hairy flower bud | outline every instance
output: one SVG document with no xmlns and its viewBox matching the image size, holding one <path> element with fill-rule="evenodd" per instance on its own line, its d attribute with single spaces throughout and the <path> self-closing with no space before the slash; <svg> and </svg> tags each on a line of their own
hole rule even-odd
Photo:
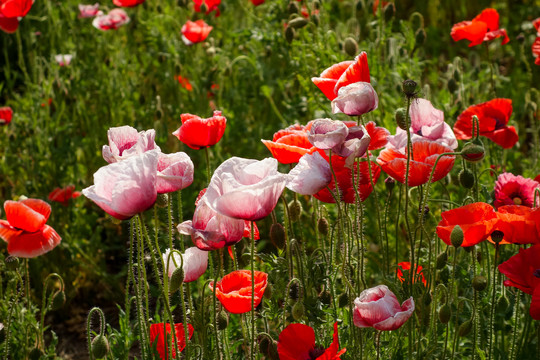
<svg viewBox="0 0 540 360">
<path fill-rule="evenodd" d="M 93 339 L 91 347 L 92 352 L 93 356 L 97 359 L 105 357 L 106 355 L 109 351 L 109 345 L 108 341 L 106 337 L 100 334 Z"/>
<path fill-rule="evenodd" d="M 19 265 L 19 260 L 17 257 L 10 255 L 4 259 L 5 264 L 7 269 L 13 271 L 18 269 Z"/>
<path fill-rule="evenodd" d="M 407 130 L 409 127 L 409 122 L 407 118 L 407 113 L 405 108 L 398 108 L 395 113 L 395 120 L 398 126 L 403 130 Z"/>
<path fill-rule="evenodd" d="M 438 315 L 440 323 L 446 324 L 448 323 L 450 319 L 452 314 L 450 306 L 446 303 L 439 309 L 439 311 Z"/>
<path fill-rule="evenodd" d="M 229 317 L 227 313 L 224 310 L 220 310 L 216 317 L 217 322 L 217 326 L 218 330 L 224 330 L 228 327 L 229 321 Z"/>
<path fill-rule="evenodd" d="M 455 225 L 450 235 L 450 239 L 453 246 L 456 248 L 460 247 L 463 243 L 464 235 L 462 228 L 458 225 Z"/>
<path fill-rule="evenodd" d="M 293 28 L 294 27 L 288 26 L 285 31 L 285 36 L 286 40 L 289 44 L 292 43 L 293 40 L 295 36 L 295 29 Z"/>
<path fill-rule="evenodd" d="M 349 298 L 347 292 L 343 292 L 345 293 L 340 294 L 338 298 L 338 306 L 341 308 L 345 307 L 349 305 Z"/>
<path fill-rule="evenodd" d="M 470 189 L 474 186 L 475 180 L 475 178 L 473 172 L 466 168 L 464 168 L 459 172 L 458 177 L 459 181 L 461 185 L 465 188 Z"/>
<path fill-rule="evenodd" d="M 405 80 L 402 85 L 402 89 L 405 95 L 410 98 L 415 96 L 416 95 L 416 91 L 417 83 L 414 81 L 410 79 L 406 80 Z"/>
<path fill-rule="evenodd" d="M 299 200 L 293 200 L 288 204 L 289 212 L 292 221 L 295 222 L 299 220 L 302 212 L 303 211 L 302 206 Z"/>
<path fill-rule="evenodd" d="M 451 93 L 455 93 L 458 89 L 458 85 L 455 79 L 454 78 L 450 78 L 448 81 L 447 85 L 448 89 Z"/>
<path fill-rule="evenodd" d="M 65 303 L 66 299 L 65 292 L 62 290 L 58 291 L 57 291 L 53 296 L 51 304 L 51 310 L 55 311 L 56 310 L 60 309 Z"/>
<path fill-rule="evenodd" d="M 467 336 L 470 332 L 473 324 L 471 320 L 467 320 L 459 326 L 458 333 L 459 336 L 463 337 Z"/>
<path fill-rule="evenodd" d="M 184 275 L 183 267 L 178 266 L 175 270 L 174 270 L 170 279 L 169 287 L 170 293 L 174 293 L 175 292 L 179 289 L 181 284 L 183 283 L 185 274 Z"/>
<path fill-rule="evenodd" d="M 291 313 L 293 317 L 296 321 L 300 321 L 304 315 L 304 306 L 302 302 L 300 301 L 294 304 L 292 308 Z"/>
<path fill-rule="evenodd" d="M 318 221 L 317 225 L 319 233 L 320 233 L 324 236 L 326 236 L 328 234 L 329 228 L 328 220 L 325 218 L 320 218 Z"/>
<path fill-rule="evenodd" d="M 436 268 L 440 270 L 441 269 L 446 265 L 448 257 L 447 253 L 444 251 L 437 256 L 436 263 Z"/>
<path fill-rule="evenodd" d="M 289 27 L 296 29 L 302 28 L 308 24 L 308 20 L 302 17 L 297 17 L 289 21 L 288 26 Z"/>
<path fill-rule="evenodd" d="M 422 28 L 420 28 L 416 31 L 415 36 L 415 47 L 420 47 L 425 44 L 426 38 L 427 36 L 425 30 Z"/>
<path fill-rule="evenodd" d="M 462 155 L 464 159 L 470 162 L 477 162 L 483 159 L 485 155 L 485 150 L 483 145 L 479 139 L 477 141 L 469 142 L 464 145 L 461 151 L 461 155 Z"/>
<path fill-rule="evenodd" d="M 270 239 L 273 244 L 279 249 L 283 249 L 285 245 L 286 237 L 285 231 L 283 226 L 279 223 L 275 223 L 271 225 L 270 230 Z"/>
<path fill-rule="evenodd" d="M 344 41 L 344 47 L 345 53 L 352 57 L 356 56 L 356 55 L 358 52 L 358 45 L 356 41 L 356 40 L 351 37 L 347 37 Z"/>
<path fill-rule="evenodd" d="M 482 291 L 486 289 L 487 287 L 487 278 L 481 275 L 478 275 L 474 277 L 472 281 L 472 287 L 477 291 Z"/>
</svg>

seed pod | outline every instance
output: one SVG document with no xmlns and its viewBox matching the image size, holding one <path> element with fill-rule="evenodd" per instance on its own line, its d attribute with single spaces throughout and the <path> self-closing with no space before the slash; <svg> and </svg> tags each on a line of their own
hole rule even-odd
<svg viewBox="0 0 540 360">
<path fill-rule="evenodd" d="M 358 45 L 356 41 L 356 40 L 351 37 L 347 37 L 344 41 L 344 47 L 345 53 L 352 57 L 354 57 L 358 52 Z"/>
<path fill-rule="evenodd" d="M 458 175 L 458 178 L 461 185 L 465 188 L 470 189 L 474 186 L 475 180 L 475 178 L 473 172 L 466 168 L 463 168 Z"/>
<path fill-rule="evenodd" d="M 54 311 L 60 309 L 65 304 L 66 298 L 64 291 L 57 291 L 53 296 L 51 304 L 51 310 Z"/>
<path fill-rule="evenodd" d="M 109 351 L 109 345 L 108 341 L 106 337 L 100 334 L 93 339 L 91 347 L 92 352 L 93 356 L 97 359 L 105 357 L 106 355 Z"/>
<path fill-rule="evenodd" d="M 290 219 L 294 222 L 298 221 L 302 212 L 303 211 L 302 206 L 299 200 L 293 200 L 288 204 Z"/>
<path fill-rule="evenodd" d="M 318 225 L 317 223 L 319 233 L 320 233 L 325 236 L 328 234 L 329 226 L 328 222 L 326 218 L 320 218 L 318 221 Z"/>
<path fill-rule="evenodd" d="M 308 20 L 302 17 L 297 17 L 297 18 L 290 20 L 288 24 L 288 27 L 293 27 L 291 28 L 297 29 L 301 28 L 307 25 L 308 24 Z"/>
<path fill-rule="evenodd" d="M 286 236 L 284 228 L 280 223 L 275 223 L 271 225 L 270 232 L 270 239 L 271 241 L 277 248 L 282 249 L 284 248 L 286 239 Z"/>
<path fill-rule="evenodd" d="M 405 95 L 410 98 L 415 96 L 416 95 L 416 91 L 417 83 L 414 81 L 410 79 L 406 80 L 405 80 L 402 85 L 402 89 Z"/>
<path fill-rule="evenodd" d="M 303 303 L 299 301 L 294 304 L 292 308 L 291 313 L 293 317 L 296 321 L 300 321 L 304 315 L 304 307 Z"/>
<path fill-rule="evenodd" d="M 468 320 L 463 323 L 460 326 L 458 330 L 458 335 L 462 337 L 463 337 L 467 336 L 470 332 L 473 324 L 471 320 Z"/>
<path fill-rule="evenodd" d="M 293 40 L 295 36 L 295 29 L 290 26 L 288 26 L 285 31 L 285 36 L 286 40 L 289 44 L 292 43 Z"/>
<path fill-rule="evenodd" d="M 398 108 L 395 113 L 395 120 L 398 126 L 403 130 L 407 130 L 409 127 L 409 122 L 407 118 L 407 114 L 406 109 L 402 108 Z"/>
<path fill-rule="evenodd" d="M 487 287 L 487 278 L 481 275 L 478 275 L 474 277 L 472 281 L 472 287 L 477 291 L 482 291 L 486 289 Z"/>
<path fill-rule="evenodd" d="M 348 306 L 349 302 L 349 298 L 347 293 L 345 292 L 341 294 L 340 295 L 338 298 L 338 306 L 341 308 Z"/>
<path fill-rule="evenodd" d="M 225 330 L 228 326 L 229 321 L 229 317 L 227 313 L 223 310 L 221 310 L 217 315 L 216 319 L 217 323 L 217 326 L 218 330 Z"/>
<path fill-rule="evenodd" d="M 464 236 L 462 228 L 458 225 L 455 225 L 450 235 L 450 239 L 452 244 L 455 248 L 457 248 L 461 246 L 463 242 Z"/>
<path fill-rule="evenodd" d="M 439 311 L 438 315 L 440 323 L 446 324 L 448 323 L 450 319 L 452 314 L 450 306 L 446 303 L 439 309 Z"/>
<path fill-rule="evenodd" d="M 415 36 L 415 47 L 420 47 L 425 44 L 426 38 L 427 36 L 425 30 L 422 28 L 420 28 L 416 31 Z"/>
<path fill-rule="evenodd" d="M 485 150 L 483 145 L 480 140 L 473 142 L 469 142 L 464 145 L 461 151 L 461 155 L 462 155 L 464 159 L 470 162 L 477 162 L 483 159 L 485 155 Z"/>
<path fill-rule="evenodd" d="M 498 245 L 503 239 L 504 238 L 504 234 L 503 232 L 499 230 L 496 230 L 491 233 L 491 238 L 494 243 Z"/>
<path fill-rule="evenodd" d="M 458 89 L 458 85 L 455 79 L 454 78 L 450 78 L 448 81 L 447 85 L 448 89 L 451 93 L 455 93 Z"/>
<path fill-rule="evenodd" d="M 266 299 L 271 299 L 272 295 L 273 288 L 271 284 L 269 283 L 268 283 L 263 295 Z"/>
<path fill-rule="evenodd" d="M 175 270 L 174 270 L 170 279 L 169 288 L 170 293 L 173 293 L 177 291 L 180 287 L 183 282 L 184 278 L 184 274 L 183 267 L 178 266 Z"/>
<path fill-rule="evenodd" d="M 459 70 L 459 69 L 455 68 L 457 69 L 454 69 L 453 76 L 454 80 L 458 82 L 461 80 L 461 74 Z"/>
<path fill-rule="evenodd" d="M 8 270 L 13 271 L 17 270 L 19 266 L 19 260 L 17 257 L 10 255 L 4 259 L 4 260 L 6 267 Z"/>
<path fill-rule="evenodd" d="M 392 191 L 395 186 L 395 182 L 396 182 L 393 178 L 389 177 L 388 176 L 385 180 L 385 186 L 388 192 Z"/>
<path fill-rule="evenodd" d="M 156 201 L 156 205 L 161 208 L 164 208 L 168 206 L 168 194 L 158 194 Z"/>
<path fill-rule="evenodd" d="M 446 252 L 442 252 L 437 256 L 436 263 L 436 268 L 440 270 L 441 269 L 445 266 L 447 262 L 448 256 Z"/>
</svg>

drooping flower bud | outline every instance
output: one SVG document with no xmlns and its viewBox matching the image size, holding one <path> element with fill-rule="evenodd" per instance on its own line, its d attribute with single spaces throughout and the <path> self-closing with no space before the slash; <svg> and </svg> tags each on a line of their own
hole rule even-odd
<svg viewBox="0 0 540 360">
<path fill-rule="evenodd" d="M 416 31 L 415 36 L 415 47 L 419 48 L 420 47 L 425 44 L 426 38 L 427 36 L 425 30 L 422 28 L 420 28 Z"/>
<path fill-rule="evenodd" d="M 384 18 L 386 22 L 390 21 L 393 17 L 395 13 L 395 7 L 394 3 L 390 2 L 384 9 Z"/>
<path fill-rule="evenodd" d="M 99 334 L 93 339 L 91 347 L 92 352 L 93 356 L 97 359 L 105 357 L 109 351 L 109 344 L 107 338 L 103 335 Z"/>
<path fill-rule="evenodd" d="M 358 52 L 358 45 L 356 41 L 351 37 L 347 37 L 344 41 L 344 47 L 345 53 L 352 57 L 356 56 L 356 55 Z"/>
<path fill-rule="evenodd" d="M 407 119 L 407 113 L 405 108 L 398 108 L 395 113 L 395 120 L 398 126 L 403 130 L 407 130 L 409 127 L 409 123 Z"/>
<path fill-rule="evenodd" d="M 482 291 L 486 289 L 487 287 L 487 278 L 481 275 L 478 275 L 474 277 L 472 281 L 472 287 L 477 291 Z"/>
<path fill-rule="evenodd" d="M 297 17 L 289 21 L 288 26 L 289 27 L 296 29 L 302 28 L 308 24 L 308 20 L 302 17 Z"/>
<path fill-rule="evenodd" d="M 411 14 L 410 19 L 412 29 L 416 31 L 419 29 L 424 27 L 424 19 L 422 14 L 418 12 L 415 12 Z"/>
<path fill-rule="evenodd" d="M 459 326 L 458 333 L 458 334 L 460 337 L 464 337 L 468 335 L 470 333 L 473 324 L 471 320 L 467 320 Z"/>
<path fill-rule="evenodd" d="M 170 279 L 169 287 L 170 293 L 174 293 L 175 292 L 179 289 L 181 284 L 183 283 L 185 274 L 184 275 L 183 267 L 178 266 L 173 272 Z"/>
<path fill-rule="evenodd" d="M 286 237 L 285 231 L 283 226 L 279 223 L 275 223 L 271 225 L 270 230 L 270 239 L 273 244 L 279 249 L 283 249 L 285 245 Z"/>
<path fill-rule="evenodd" d="M 291 313 L 293 317 L 296 321 L 300 321 L 304 315 L 304 306 L 302 302 L 300 301 L 294 304 L 292 308 Z"/>
<path fill-rule="evenodd" d="M 474 186 L 475 180 L 475 178 L 473 172 L 466 168 L 463 168 L 458 175 L 458 178 L 461 185 L 465 188 L 470 189 Z"/>
<path fill-rule="evenodd" d="M 440 323 L 446 324 L 448 323 L 450 319 L 452 314 L 450 306 L 446 303 L 439 309 L 439 311 L 438 315 Z"/>
<path fill-rule="evenodd" d="M 13 271 L 18 269 L 19 265 L 19 260 L 17 257 L 10 255 L 4 259 L 5 264 L 7 269 Z"/>
<path fill-rule="evenodd" d="M 485 155 L 485 150 L 483 145 L 479 139 L 477 141 L 469 142 L 464 145 L 461 151 L 461 155 L 462 155 L 464 159 L 470 162 L 477 162 L 483 159 Z"/>
<path fill-rule="evenodd" d="M 292 221 L 295 222 L 299 220 L 303 209 L 301 204 L 299 200 L 293 200 L 288 204 L 289 212 Z"/>
<path fill-rule="evenodd" d="M 224 330 L 228 327 L 229 321 L 229 317 L 227 313 L 223 310 L 220 310 L 216 317 L 217 325 L 218 330 Z"/>
<path fill-rule="evenodd" d="M 53 296 L 51 304 L 51 310 L 55 311 L 56 310 L 60 309 L 65 303 L 66 299 L 65 292 L 62 290 L 58 290 Z"/>
<path fill-rule="evenodd" d="M 328 221 L 325 217 L 319 219 L 317 224 L 319 233 L 320 233 L 324 236 L 326 236 L 328 234 L 329 226 Z"/>
</svg>

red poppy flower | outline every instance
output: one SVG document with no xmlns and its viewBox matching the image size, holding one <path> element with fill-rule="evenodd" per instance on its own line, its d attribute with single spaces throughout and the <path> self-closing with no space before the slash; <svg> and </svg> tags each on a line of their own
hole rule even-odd
<svg viewBox="0 0 540 360">
<path fill-rule="evenodd" d="M 313 77 L 311 80 L 325 95 L 331 101 L 335 99 L 338 95 L 338 91 L 340 88 L 356 82 L 370 82 L 370 75 L 366 52 L 363 52 L 356 57 L 354 61 L 346 61 L 333 65 L 322 72 L 319 77 Z"/>
<path fill-rule="evenodd" d="M 145 0 L 113 0 L 114 5 L 120 7 L 134 7 L 141 4 L 145 2 Z"/>
<path fill-rule="evenodd" d="M 70 199 L 79 197 L 82 194 L 78 191 L 74 191 L 75 189 L 75 185 L 71 185 L 64 188 L 56 188 L 49 194 L 48 199 L 51 201 L 53 201 L 61 203 L 65 206 L 68 206 L 69 202 Z"/>
<path fill-rule="evenodd" d="M 341 200 L 347 203 L 355 203 L 355 188 L 353 184 L 353 173 L 352 169 L 354 169 L 354 180 L 356 183 L 357 191 L 360 201 L 365 201 L 373 190 L 368 171 L 368 161 L 355 162 L 352 168 L 346 167 L 346 158 L 338 156 L 332 156 L 332 167 L 337 178 Z M 326 187 L 312 196 L 323 202 L 330 203 L 335 203 L 334 198 Z M 380 167 L 373 160 L 371 163 L 371 177 L 375 185 L 381 173 Z M 335 180 L 333 176 L 328 187 L 335 193 Z M 328 161 L 328 157 L 324 152 L 320 151 L 321 155 Z"/>
<path fill-rule="evenodd" d="M 534 180 L 520 176 L 520 175 L 517 176 L 510 173 L 504 173 L 500 175 L 495 183 L 495 187 L 494 191 L 495 195 L 494 207 L 497 208 L 504 205 L 522 205 L 528 207 L 533 207 L 535 189 L 540 187 L 540 183 Z"/>
<path fill-rule="evenodd" d="M 266 140 L 261 140 L 265 146 L 269 149 L 273 157 L 277 159 L 279 163 L 286 164 L 297 163 L 303 155 L 312 153 L 317 150 L 309 141 L 307 135 L 307 131 L 303 125 L 292 125 L 285 129 L 277 131 L 274 135 L 272 141 Z"/>
<path fill-rule="evenodd" d="M 193 89 L 193 88 L 188 78 L 187 77 L 183 77 L 179 75 L 178 74 L 177 79 L 180 85 L 184 88 L 189 91 L 192 91 Z"/>
<path fill-rule="evenodd" d="M 315 339 L 315 332 L 310 326 L 297 323 L 290 324 L 280 333 L 277 348 L 280 360 L 296 360 L 300 359 L 327 360 L 340 360 L 340 356 L 346 352 L 346 349 L 339 350 L 338 327 L 335 321 L 334 326 L 333 343 L 326 349 L 322 346 L 316 346 Z"/>
<path fill-rule="evenodd" d="M 540 233 L 536 230 L 537 224 L 540 225 L 540 221 L 536 221 L 532 209 L 526 206 L 512 205 L 507 205 L 503 206 L 500 206 L 496 214 L 498 220 L 493 227 L 493 231 L 497 230 L 502 232 L 504 235 L 500 245 L 509 244 L 529 244 L 540 243 Z M 487 239 L 491 242 L 493 242 L 491 237 Z"/>
<path fill-rule="evenodd" d="M 220 5 L 221 1 L 222 0 L 193 0 L 194 4 L 194 10 L 197 12 L 201 12 L 201 7 L 203 3 L 205 4 L 207 9 L 206 14 L 210 14 L 211 12 L 215 10 L 216 12 L 215 16 L 217 17 L 220 16 L 220 11 L 218 7 Z"/>
<path fill-rule="evenodd" d="M 451 153 L 452 149 L 432 141 L 424 140 L 420 140 L 412 142 L 413 154 L 409 166 L 408 185 L 412 187 L 424 184 L 428 181 L 434 164 L 439 155 L 443 153 Z M 402 183 L 405 183 L 406 170 L 407 166 L 407 155 L 396 150 L 387 148 L 380 153 L 377 159 L 378 164 L 381 165 L 383 171 L 396 180 Z M 448 174 L 454 165 L 454 156 L 449 155 L 441 157 L 438 162 L 434 173 L 431 182 L 437 182 Z"/>
<path fill-rule="evenodd" d="M 10 123 L 12 119 L 13 114 L 13 110 L 9 107 L 0 107 L 0 125 L 6 125 Z"/>
<path fill-rule="evenodd" d="M 7 242 L 7 250 L 10 255 L 26 258 L 32 258 L 43 254 L 51 250 L 60 243 L 61 238 L 52 227 L 45 225 L 51 212 L 51 206 L 44 201 L 37 199 L 24 199 L 26 200 L 14 201 L 7 200 L 4 204 L 4 208 L 7 220 L 0 220 L 0 238 Z"/>
<path fill-rule="evenodd" d="M 182 39 L 186 45 L 192 45 L 196 43 L 202 42 L 206 39 L 213 28 L 204 22 L 204 20 L 198 20 L 194 22 L 188 20 L 183 26 L 181 30 L 182 35 Z"/>
<path fill-rule="evenodd" d="M 1 14 L 8 18 L 17 18 L 26 16 L 30 10 L 33 4 L 33 0 L 0 0 L 0 14 Z"/>
<path fill-rule="evenodd" d="M 537 36 L 531 48 L 532 52 L 536 59 L 535 58 L 535 63 L 536 65 L 540 65 L 540 36 Z"/>
<path fill-rule="evenodd" d="M 302 5 L 301 10 L 301 15 L 305 18 L 309 18 L 310 14 L 306 5 Z M 319 14 L 319 10 L 317 9 L 312 9 L 311 11 L 311 15 L 317 15 Z"/>
<path fill-rule="evenodd" d="M 508 260 L 498 266 L 499 271 L 508 278 L 504 282 L 504 286 L 511 286 L 519 289 L 528 294 L 532 294 L 532 299 L 530 307 L 530 314 L 533 319 L 540 320 L 540 243 L 527 249 L 519 248 L 519 253 L 513 256 Z"/>
<path fill-rule="evenodd" d="M 13 33 L 17 30 L 19 23 L 19 22 L 18 18 L 10 18 L 6 17 L 0 13 L 0 30 L 1 30 L 7 33 Z"/>
<path fill-rule="evenodd" d="M 455 226 L 458 225 L 462 228 L 464 235 L 462 246 L 467 247 L 475 245 L 485 240 L 491 235 L 498 220 L 497 215 L 492 206 L 486 203 L 479 202 L 470 204 L 454 209 L 446 211 L 441 214 L 442 218 L 437 227 L 436 231 L 440 239 L 444 241 L 447 245 L 451 245 L 450 235 Z"/>
<path fill-rule="evenodd" d="M 507 126 L 510 117 L 512 113 L 512 99 L 497 98 L 487 102 L 468 107 L 458 118 L 453 129 L 457 139 L 462 140 L 472 139 L 472 118 L 475 114 L 479 119 L 480 135 L 485 136 L 504 148 L 511 148 L 516 144 L 519 138 L 515 128 L 512 126 Z"/>
<path fill-rule="evenodd" d="M 410 262 L 399 262 L 396 271 L 397 276 L 401 283 L 405 282 L 406 277 L 405 279 L 403 271 L 410 271 L 411 267 L 411 266 Z M 423 271 L 423 267 L 419 265 L 416 268 L 416 274 L 421 276 L 416 276 L 414 280 L 412 281 L 414 282 L 416 281 L 416 277 L 421 277 L 421 280 L 425 287 L 426 285 L 427 287 L 427 282 L 424 276 Z M 407 275 L 408 279 L 409 275 Z"/>
<path fill-rule="evenodd" d="M 188 114 L 181 114 L 181 118 L 182 124 L 179 129 L 172 133 L 174 135 L 181 141 L 189 147 L 193 149 L 199 149 L 215 145 L 223 136 L 226 126 L 226 118 L 221 115 L 221 111 L 214 111 L 212 118 L 203 119 L 196 115 Z"/>
<path fill-rule="evenodd" d="M 451 30 L 451 36 L 454 41 L 465 39 L 470 41 L 469 47 L 478 45 L 485 41 L 488 41 L 502 36 L 504 38 L 502 42 L 503 45 L 509 42 L 509 39 L 505 29 L 499 29 L 499 14 L 495 9 L 489 8 L 483 11 L 471 21 L 464 21 L 454 25 Z"/>
<path fill-rule="evenodd" d="M 225 275 L 221 280 L 216 283 L 216 296 L 228 312 L 236 314 L 241 314 L 251 311 L 252 287 L 252 278 L 251 271 L 245 270 L 237 270 Z M 255 271 L 255 287 L 254 306 L 257 307 L 261 301 L 265 290 L 267 286 L 268 274 L 260 271 Z M 212 280 L 208 286 L 213 292 L 214 284 Z"/>
<path fill-rule="evenodd" d="M 262 4 L 266 1 L 264 0 L 252 0 L 250 1 L 254 4 L 253 5 L 257 6 Z"/>
<path fill-rule="evenodd" d="M 156 349 L 161 359 L 168 359 L 169 353 L 169 344 L 172 348 L 172 357 L 176 359 L 176 353 L 173 346 L 171 337 L 171 327 L 169 323 L 164 324 L 162 323 L 157 323 L 150 326 L 150 343 L 153 344 L 156 342 Z M 175 333 L 177 340 L 177 345 L 180 352 L 184 349 L 186 345 L 186 341 L 184 329 L 184 325 L 182 323 L 174 324 L 175 329 Z M 194 329 L 192 325 L 188 324 L 189 339 L 191 339 Z M 167 336 L 169 338 L 166 344 L 165 340 Z M 165 334 L 165 328 L 167 335 L 166 337 Z"/>
</svg>

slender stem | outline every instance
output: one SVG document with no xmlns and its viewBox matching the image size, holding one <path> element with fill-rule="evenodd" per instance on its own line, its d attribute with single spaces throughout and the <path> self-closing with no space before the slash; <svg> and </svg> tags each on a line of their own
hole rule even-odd
<svg viewBox="0 0 540 360">
<path fill-rule="evenodd" d="M 381 331 L 377 331 L 376 338 L 376 344 L 377 360 L 381 359 L 380 358 L 380 343 Z"/>
<path fill-rule="evenodd" d="M 492 281 L 493 281 L 492 286 L 492 294 L 490 314 L 490 325 L 489 329 L 490 333 L 490 342 L 488 358 L 490 360 L 492 359 L 494 348 L 494 333 L 493 335 L 494 329 L 494 317 L 495 301 L 497 289 L 496 274 L 497 276 L 497 259 L 499 250 L 499 246 L 497 243 L 495 246 L 495 253 L 494 257 Z"/>
<path fill-rule="evenodd" d="M 251 337 L 252 335 L 251 344 L 251 360 L 255 360 L 255 353 L 254 355 L 256 337 L 255 330 L 255 284 L 254 263 L 255 249 L 254 226 L 254 221 L 251 221 L 251 269 L 252 284 L 251 293 Z"/>
<path fill-rule="evenodd" d="M 211 179 L 210 163 L 209 156 L 209 152 L 208 147 L 203 148 L 205 149 L 206 166 L 207 174 L 207 180 L 209 184 Z"/>
</svg>

